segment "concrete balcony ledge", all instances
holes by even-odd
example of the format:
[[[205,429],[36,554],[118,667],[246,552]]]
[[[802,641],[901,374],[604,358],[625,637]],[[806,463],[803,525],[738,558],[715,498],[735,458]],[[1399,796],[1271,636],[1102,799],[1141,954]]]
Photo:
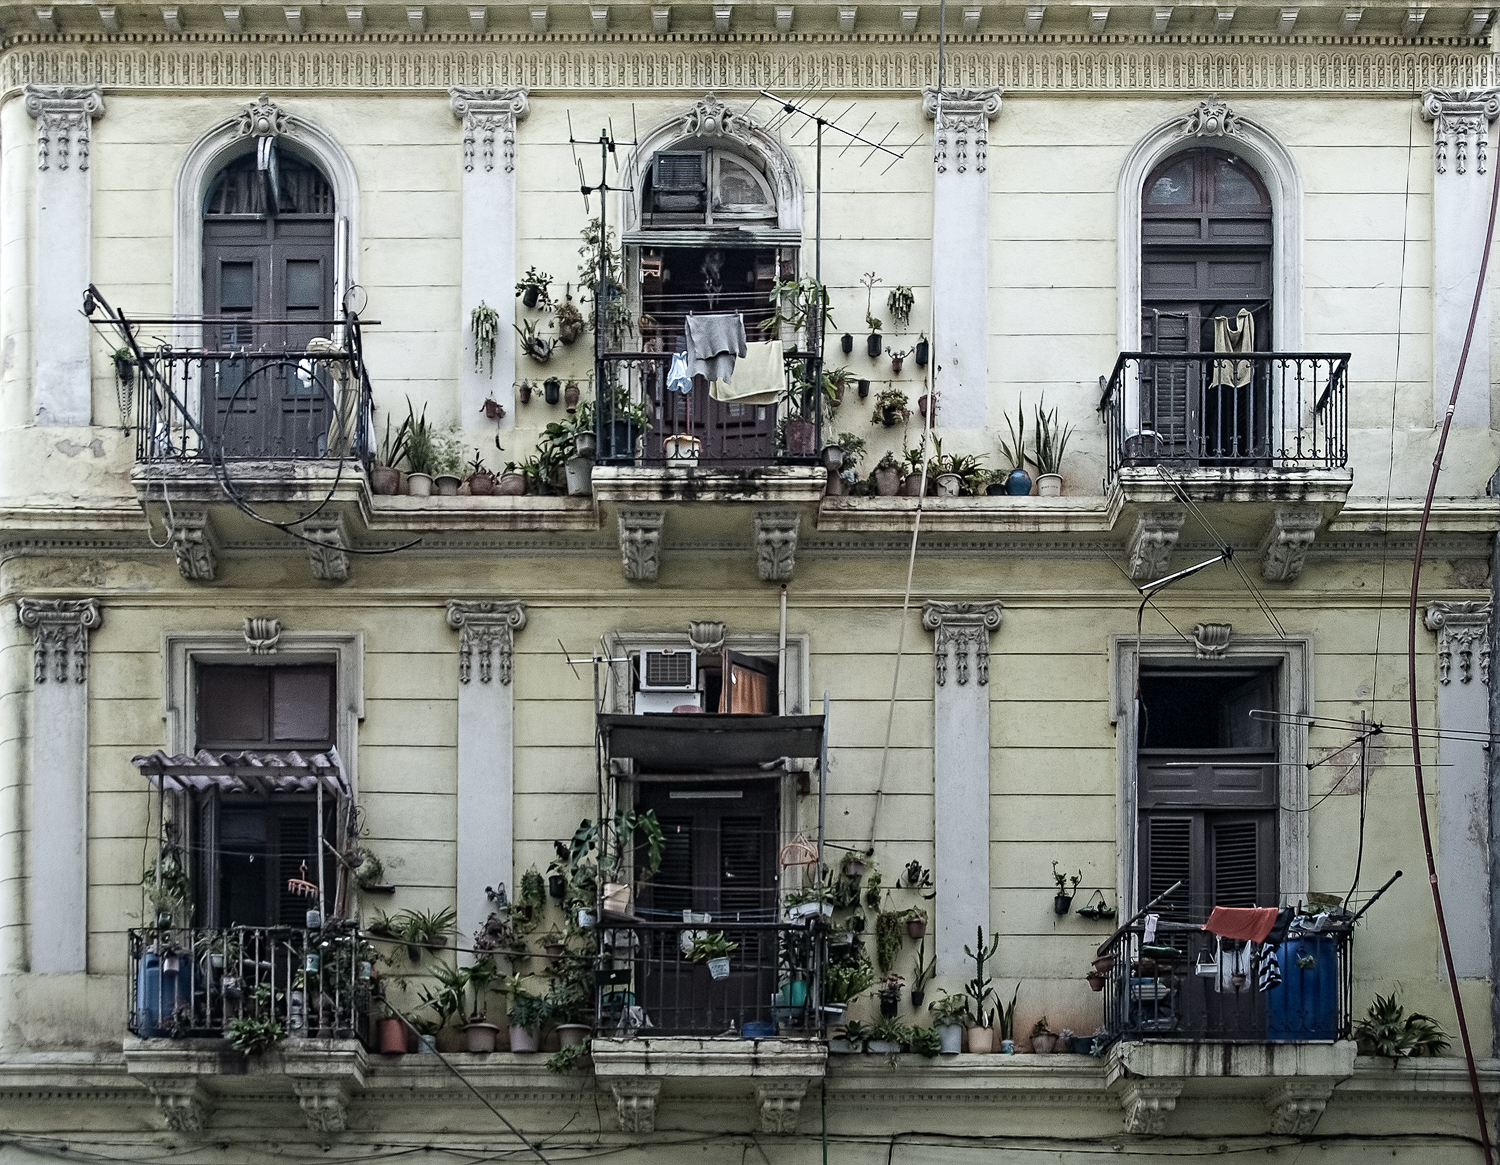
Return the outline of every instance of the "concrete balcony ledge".
[[[827,497],[822,500],[816,522],[819,532],[885,534],[910,533],[920,501],[924,534],[967,533],[1013,534],[1109,533],[1113,520],[1101,495],[1050,498],[997,496],[955,497]]]
[[[646,1038],[625,1040],[593,1039],[590,1050],[596,1076],[614,1095],[620,1130],[629,1133],[649,1133],[655,1130],[658,1100],[665,1094],[688,1093],[695,1097],[710,1093],[728,1098],[753,1095],[762,1131],[769,1133],[794,1132],[808,1085],[825,1077],[828,1060],[826,1044],[809,1040],[713,1038]]]
[[[827,471],[819,466],[772,465],[731,469],[705,468],[596,466],[591,480],[595,501],[601,506],[704,502],[730,502],[817,506],[822,499],[827,481]]]

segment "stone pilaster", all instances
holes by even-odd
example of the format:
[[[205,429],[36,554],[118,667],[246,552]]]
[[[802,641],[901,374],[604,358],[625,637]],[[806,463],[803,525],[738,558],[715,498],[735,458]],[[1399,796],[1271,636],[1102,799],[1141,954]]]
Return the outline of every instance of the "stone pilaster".
[[[932,364],[935,383],[942,396],[943,424],[950,427],[980,428],[986,425],[989,339],[988,296],[989,183],[987,161],[988,125],[1000,112],[1001,90],[945,89],[940,97],[935,87],[923,89],[923,110],[934,123],[936,170],[932,243],[932,296],[939,324],[933,337]]]
[[[513,288],[517,277],[515,142],[516,124],[527,116],[529,106],[526,88],[482,89],[456,87],[449,90],[451,108],[462,123],[463,147],[462,205],[461,320],[465,342],[460,374],[461,396],[460,416],[471,425],[490,395],[505,408],[500,427],[514,426],[515,336],[516,299]],[[483,302],[500,314],[492,367],[476,368],[470,313]]]
[[[526,626],[526,605],[510,600],[469,601],[449,600],[446,617],[448,625],[458,631],[457,850],[457,903],[460,946],[467,946],[469,938],[483,925],[491,909],[484,887],[513,881],[513,768],[514,698],[512,685],[514,634]]]
[[[1482,250],[1475,242],[1485,236],[1490,188],[1487,178],[1490,125],[1500,116],[1500,90],[1429,90],[1423,94],[1421,116],[1434,125],[1433,217],[1434,424],[1440,423],[1447,406],[1468,328]],[[1454,416],[1454,425],[1481,428],[1489,427],[1490,367],[1490,333],[1488,291],[1483,295]]]
[[[98,599],[76,600],[21,599],[18,603],[19,622],[32,630],[34,650],[30,768],[30,805],[28,918],[30,926],[30,971],[37,973],[85,972],[88,908],[87,833],[88,680],[89,633],[101,625],[102,615]]]
[[[25,86],[24,107],[37,123],[36,227],[34,241],[35,312],[33,317],[34,383],[34,415],[38,425],[85,426],[91,423],[90,330],[81,310],[84,291],[91,282],[91,196],[90,149],[92,121],[105,113],[100,86]]]
[[[934,870],[936,886],[935,955],[939,974],[956,974],[965,966],[964,946],[974,944],[978,926],[990,930],[989,810],[990,776],[989,636],[1000,627],[1003,609],[999,602],[957,603],[930,601],[924,605],[922,623],[935,636],[934,699],[934,828],[942,846]]]
[[[1490,976],[1489,775],[1489,754],[1481,740],[1488,733],[1490,666],[1490,627],[1492,603],[1472,602],[1430,602],[1425,613],[1425,626],[1438,634],[1437,719],[1443,737],[1425,742],[1426,752],[1436,764],[1438,800],[1438,874],[1447,901],[1464,903],[1465,925],[1449,929],[1455,970],[1459,978],[1484,978]],[[1439,957],[1439,972],[1446,977],[1446,968]]]

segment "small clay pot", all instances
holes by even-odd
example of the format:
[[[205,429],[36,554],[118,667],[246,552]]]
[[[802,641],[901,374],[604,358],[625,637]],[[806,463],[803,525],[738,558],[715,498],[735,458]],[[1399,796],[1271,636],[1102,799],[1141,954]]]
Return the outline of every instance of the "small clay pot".
[[[563,400],[566,410],[569,414],[575,413],[581,396],[580,389],[575,381],[569,380],[565,388]]]
[[[484,412],[487,419],[495,420],[504,417],[504,408],[500,403],[492,398],[488,398],[484,403]]]
[[[524,380],[518,387],[519,402],[523,405],[529,404],[532,396],[533,388],[530,382]]]
[[[916,918],[907,920],[906,925],[906,930],[909,938],[915,941],[925,937],[928,922],[924,919]]]
[[[877,496],[887,497],[896,496],[901,486],[900,472],[898,468],[877,468],[873,475],[875,479]]]
[[[401,480],[401,474],[399,470],[392,467],[376,465],[371,471],[371,488],[374,493],[380,495],[395,495],[400,492]]]
[[[462,479],[455,475],[449,474],[441,474],[434,479],[438,495],[446,497],[456,496],[462,484]]]
[[[520,496],[525,494],[525,475],[512,471],[503,473],[499,479],[496,490],[497,494],[503,496]]]
[[[468,479],[469,488],[471,496],[488,496],[494,494],[496,489],[496,478],[486,470],[471,475]]]
[[[920,473],[913,473],[906,476],[902,484],[901,492],[902,496],[911,496],[915,497],[920,495],[922,478]]]
[[[1099,992],[1103,989],[1105,982],[1105,975],[1098,971],[1091,971],[1087,976],[1087,980],[1092,991]]]

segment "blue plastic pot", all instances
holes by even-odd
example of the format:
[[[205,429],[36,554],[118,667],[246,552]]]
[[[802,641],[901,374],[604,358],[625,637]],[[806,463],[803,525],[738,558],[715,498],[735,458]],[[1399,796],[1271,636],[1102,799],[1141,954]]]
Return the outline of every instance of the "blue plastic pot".
[[[1006,493],[1011,496],[1025,496],[1030,494],[1032,487],[1032,480],[1025,470],[1020,468],[1012,470],[1006,481]]]
[[[743,1024],[741,1031],[743,1039],[754,1039],[775,1038],[777,1034],[777,1029],[774,1023],[762,1021],[748,1021]]]

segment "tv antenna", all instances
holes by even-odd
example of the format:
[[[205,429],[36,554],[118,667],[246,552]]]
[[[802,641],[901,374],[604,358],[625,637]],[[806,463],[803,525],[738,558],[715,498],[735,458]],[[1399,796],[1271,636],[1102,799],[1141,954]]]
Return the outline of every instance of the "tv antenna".
[[[579,140],[574,136],[570,111],[567,116],[569,131],[569,142],[579,177],[579,187],[584,199],[586,215],[590,212],[589,195],[596,192],[600,195],[598,277],[594,298],[594,323],[596,374],[596,385],[599,381],[597,365],[604,355],[605,343],[603,330],[602,301],[610,292],[607,204],[607,192],[624,192],[633,195],[630,187],[610,184],[610,163],[613,159],[615,177],[619,174],[618,146],[634,147],[638,141],[621,142],[615,137],[611,118],[601,130],[597,139]],[[600,177],[597,183],[589,184],[582,162],[578,156],[577,145],[596,145],[600,151]],[[632,105],[632,121],[634,127],[634,109]],[[617,291],[623,295],[623,287]]]

